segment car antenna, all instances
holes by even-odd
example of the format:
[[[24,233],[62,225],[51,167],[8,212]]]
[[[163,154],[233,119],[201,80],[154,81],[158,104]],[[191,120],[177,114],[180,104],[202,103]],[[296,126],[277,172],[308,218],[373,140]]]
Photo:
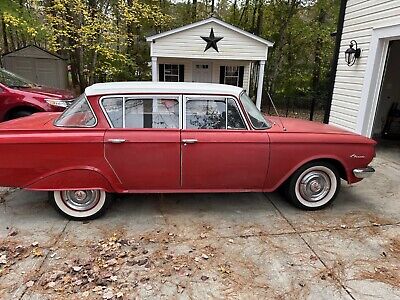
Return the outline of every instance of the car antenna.
[[[286,127],[285,127],[281,118],[277,110],[275,105],[269,92],[267,92],[267,94],[273,107],[278,118],[282,126],[283,130],[283,131],[287,131]]]

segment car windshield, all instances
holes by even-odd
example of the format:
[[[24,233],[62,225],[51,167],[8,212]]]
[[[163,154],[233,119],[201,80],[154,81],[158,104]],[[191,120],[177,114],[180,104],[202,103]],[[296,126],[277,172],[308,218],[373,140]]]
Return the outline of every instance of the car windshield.
[[[67,108],[61,116],[55,121],[54,125],[61,127],[94,127],[96,124],[96,118],[84,94],[83,94],[77,98],[71,106]]]
[[[250,98],[244,91],[240,96],[240,99],[245,109],[254,128],[259,129],[266,129],[271,127],[270,125],[264,117],[262,113],[259,111]]]
[[[28,80],[14,74],[4,69],[0,68],[0,82],[5,85],[9,87],[15,88],[22,87],[32,87],[37,85],[33,83]]]

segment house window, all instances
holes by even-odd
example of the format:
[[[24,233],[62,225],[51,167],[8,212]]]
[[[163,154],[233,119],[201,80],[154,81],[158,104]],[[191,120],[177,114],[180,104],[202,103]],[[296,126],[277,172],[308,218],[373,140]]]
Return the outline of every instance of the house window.
[[[165,64],[164,73],[164,78],[166,82],[179,82],[179,67],[178,65],[170,64]]]
[[[159,64],[159,81],[164,82],[184,82],[184,65],[176,64]]]
[[[225,84],[241,87],[243,87],[244,70],[244,66],[220,66],[220,83]]]
[[[224,84],[232,85],[234,86],[238,86],[239,80],[239,67],[237,66],[226,66],[225,73]]]

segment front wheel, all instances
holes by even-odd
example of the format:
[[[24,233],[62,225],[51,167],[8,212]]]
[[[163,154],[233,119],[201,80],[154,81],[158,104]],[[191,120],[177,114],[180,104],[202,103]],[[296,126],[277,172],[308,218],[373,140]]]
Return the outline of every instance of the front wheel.
[[[295,172],[289,180],[287,187],[287,195],[290,201],[297,207],[307,210],[316,210],[325,207],[334,201],[340,189],[340,185],[341,183],[339,174],[336,168],[331,164],[327,162],[313,162],[305,165]]]
[[[104,213],[111,200],[109,196],[105,191],[101,190],[69,190],[65,191],[53,191],[53,201],[58,211],[65,216],[71,219],[80,220],[93,219],[98,217]]]

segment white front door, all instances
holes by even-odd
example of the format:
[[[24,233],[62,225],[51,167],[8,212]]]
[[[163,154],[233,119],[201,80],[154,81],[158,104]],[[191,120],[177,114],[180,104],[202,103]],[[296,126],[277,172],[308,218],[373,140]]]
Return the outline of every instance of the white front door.
[[[193,68],[192,81],[194,82],[198,82],[211,83],[212,81],[212,67],[211,63],[207,62],[194,62],[193,64]]]

